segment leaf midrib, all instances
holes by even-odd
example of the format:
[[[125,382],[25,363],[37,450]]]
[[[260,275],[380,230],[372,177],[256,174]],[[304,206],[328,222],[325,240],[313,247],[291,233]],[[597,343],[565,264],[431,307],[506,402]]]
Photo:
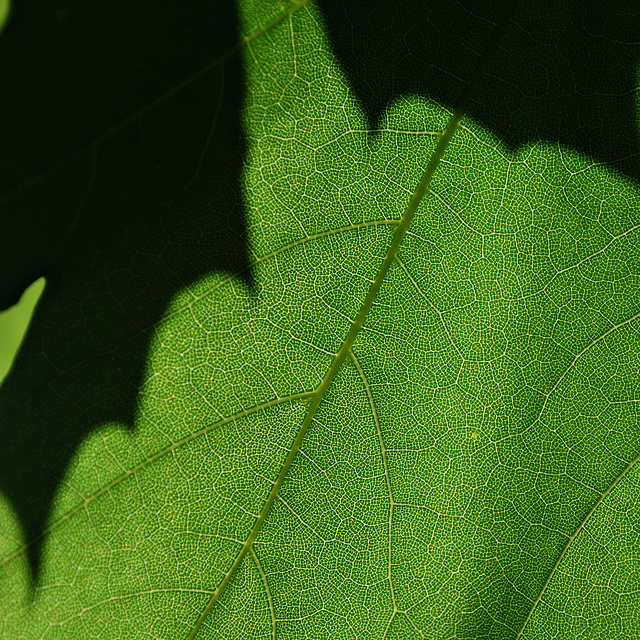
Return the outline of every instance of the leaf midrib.
[[[458,106],[451,117],[433,153],[428,165],[399,222],[386,255],[355,319],[352,323],[342,344],[323,379],[311,398],[307,412],[285,461],[257,519],[225,577],[219,585],[186,639],[193,640],[235,572],[251,549],[255,540],[288,473],[289,469],[299,450],[307,430],[339,369],[351,353],[351,349],[398,253],[405,236],[423,198],[428,192],[431,181],[457,128],[488,63],[509,23],[518,1],[512,0],[506,8],[470,80],[463,93]]]

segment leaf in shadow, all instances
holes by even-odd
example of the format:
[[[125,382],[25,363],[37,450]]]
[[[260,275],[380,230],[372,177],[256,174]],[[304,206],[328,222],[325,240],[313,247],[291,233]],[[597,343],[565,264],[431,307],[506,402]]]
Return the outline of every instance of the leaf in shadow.
[[[576,149],[597,161],[610,164],[637,182],[640,178],[636,99],[640,53],[640,14],[637,3],[557,3],[546,0],[521,2],[509,27],[466,113],[492,130],[511,151],[531,141],[547,140]],[[420,94],[453,109],[506,3],[482,2],[469,3],[440,0],[418,3],[408,1],[373,3],[362,0],[319,0],[333,47],[368,118],[370,128],[376,128],[388,103],[404,94]]]
[[[0,489],[11,500],[23,524],[32,571],[37,581],[44,532],[56,488],[78,444],[92,429],[109,420],[132,424],[150,336],[174,294],[213,270],[242,273],[246,283],[251,284],[239,177],[245,148],[240,122],[243,80],[239,57],[230,55],[240,39],[234,2],[159,3],[88,3],[78,0],[52,3],[17,3],[9,24],[0,37],[0,131],[4,161],[0,179],[0,200],[3,212],[0,239],[0,308],[14,304],[26,286],[42,274],[49,282],[14,370],[0,390],[0,416],[3,445],[0,449]]]

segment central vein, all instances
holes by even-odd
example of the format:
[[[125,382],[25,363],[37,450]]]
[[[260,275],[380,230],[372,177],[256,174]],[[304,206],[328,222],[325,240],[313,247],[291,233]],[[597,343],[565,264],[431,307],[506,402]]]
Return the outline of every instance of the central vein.
[[[312,396],[304,419],[282,467],[259,515],[242,547],[224,578],[218,586],[186,639],[193,640],[201,626],[213,608],[235,572],[251,549],[255,540],[277,497],[291,465],[299,450],[307,430],[339,369],[347,358],[392,264],[395,260],[408,229],[422,199],[428,192],[432,178],[458,126],[479,81],[504,32],[507,27],[517,4],[517,0],[513,0],[509,4],[494,31],[484,53],[462,95],[458,106],[449,121],[410,201],[398,223],[390,246],[362,305],[330,367]]]

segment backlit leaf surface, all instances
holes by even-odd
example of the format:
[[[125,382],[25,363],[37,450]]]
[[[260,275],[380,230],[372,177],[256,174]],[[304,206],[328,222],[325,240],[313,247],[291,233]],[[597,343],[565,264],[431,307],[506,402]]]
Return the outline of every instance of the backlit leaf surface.
[[[631,638],[640,631],[639,470],[639,261],[640,203],[637,186],[613,170],[563,146],[541,141],[512,152],[472,119],[465,119],[448,148],[349,356],[326,392],[256,540],[199,629],[196,638]],[[241,183],[247,208],[252,282],[215,271],[179,291],[155,326],[132,434],[117,422],[101,424],[79,446],[57,495],[44,542],[42,572],[33,590],[21,526],[8,501],[0,503],[1,629],[5,638],[187,638],[240,553],[284,464],[313,397],[355,319],[389,247],[394,231],[451,115],[449,109],[420,96],[404,95],[389,104],[376,130],[371,131],[329,46],[321,14],[313,4],[284,7],[246,0],[241,8],[243,32],[250,34],[241,51],[247,82],[243,120],[248,149]]]

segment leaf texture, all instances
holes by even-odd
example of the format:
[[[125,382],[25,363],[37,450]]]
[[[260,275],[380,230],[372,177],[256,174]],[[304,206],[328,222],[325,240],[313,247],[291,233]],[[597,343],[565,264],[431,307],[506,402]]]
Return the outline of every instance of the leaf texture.
[[[80,443],[57,494],[44,539],[42,572],[32,592],[26,540],[11,502],[0,503],[1,631],[6,638],[505,638],[630,638],[639,631],[639,371],[640,198],[636,184],[613,169],[561,145],[538,141],[513,151],[471,118],[465,118],[451,141],[353,345],[321,399],[293,460],[286,462],[314,398],[361,309],[408,204],[452,115],[447,108],[422,96],[404,95],[390,103],[373,131],[329,45],[321,13],[313,3],[279,7],[246,0],[240,7],[246,38],[241,51],[247,82],[243,119],[247,148],[241,184],[247,212],[251,281],[215,270],[178,291],[154,327],[132,434],[117,420],[100,424]],[[268,512],[263,510],[284,467],[287,472]]]

